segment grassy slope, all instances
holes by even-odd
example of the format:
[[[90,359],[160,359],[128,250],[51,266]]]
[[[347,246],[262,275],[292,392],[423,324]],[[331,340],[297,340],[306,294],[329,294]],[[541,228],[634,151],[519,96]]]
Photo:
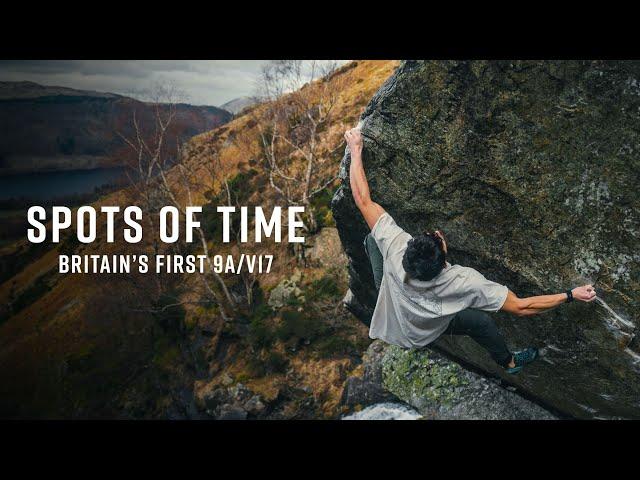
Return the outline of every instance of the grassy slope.
[[[116,277],[60,276],[56,273],[58,249],[54,248],[35,258],[20,272],[0,285],[0,304],[6,304],[10,298],[30,293],[34,300],[19,312],[0,323],[0,399],[0,414],[56,416],[80,415],[112,415],[118,407],[101,404],[100,398],[112,398],[111,394],[129,386],[139,373],[137,365],[145,365],[158,359],[158,352],[153,349],[153,338],[147,338],[149,319],[139,314],[114,311],[104,293],[117,283]],[[250,136],[257,132],[250,115],[244,115],[219,128],[193,138],[188,147],[189,160],[194,177],[202,181],[193,204],[206,204],[205,193],[217,188],[207,169],[214,154],[219,155],[225,168],[232,175],[249,168],[251,152],[237,147],[230,139],[239,135]],[[364,61],[345,66],[341,74],[347,83],[339,102],[337,120],[323,133],[328,150],[337,145],[345,128],[354,124],[370,98],[396,66],[396,62]],[[271,275],[264,277],[262,287],[267,290],[290,272],[294,261],[287,258],[284,246],[280,246],[277,254],[280,259]],[[83,248],[82,253],[127,253],[121,244],[106,244],[98,228],[99,240],[94,244]],[[128,205],[128,191],[120,191],[103,197],[96,205]],[[247,203],[265,205],[277,203],[267,190],[254,190]],[[301,368],[313,379],[324,367],[307,362]],[[4,248],[1,254],[8,255],[28,247],[25,240]],[[161,351],[161,359],[173,358],[175,351]],[[338,169],[339,157],[335,157],[328,168]],[[274,245],[265,244],[264,248],[275,254]],[[185,278],[186,283],[194,282],[194,278]],[[312,278],[321,274],[310,272]]]

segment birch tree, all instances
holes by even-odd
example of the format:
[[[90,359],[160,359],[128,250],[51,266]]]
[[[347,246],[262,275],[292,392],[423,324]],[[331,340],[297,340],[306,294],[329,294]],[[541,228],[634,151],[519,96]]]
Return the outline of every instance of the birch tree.
[[[186,217],[186,207],[194,204],[194,193],[201,181],[197,174],[187,164],[188,157],[183,154],[182,139],[176,137],[172,130],[177,104],[183,94],[171,85],[157,84],[150,89],[147,95],[153,114],[145,117],[146,124],[141,123],[139,113],[134,110],[132,118],[132,135],[119,134],[128,146],[132,155],[130,163],[129,179],[133,190],[142,201],[146,216],[152,220],[148,223],[152,230],[154,255],[159,251],[159,237],[156,227],[160,209],[166,205],[173,205],[180,213],[182,217]],[[202,226],[194,228],[199,244],[206,259],[207,271],[201,275],[201,280],[208,298],[219,307],[222,316],[225,321],[230,319],[227,309],[234,310],[237,304],[220,274],[216,272],[209,248],[209,241]]]
[[[258,83],[258,98],[265,102],[263,110],[256,109],[256,123],[259,133],[261,155],[271,188],[289,205],[304,205],[306,214],[305,230],[311,233],[317,232],[318,222],[310,200],[327,188],[335,179],[335,173],[324,173],[323,165],[330,159],[331,155],[321,141],[321,134],[333,119],[341,88],[339,80],[329,81],[328,77],[335,71],[337,64],[332,62],[289,60],[271,61],[263,67]]]

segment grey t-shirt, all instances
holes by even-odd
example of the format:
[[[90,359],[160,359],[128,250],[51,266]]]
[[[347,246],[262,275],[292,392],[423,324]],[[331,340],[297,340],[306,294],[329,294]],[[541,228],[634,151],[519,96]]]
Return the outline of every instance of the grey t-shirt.
[[[471,268],[447,263],[444,269],[431,281],[422,281],[410,278],[402,266],[402,259],[408,243],[412,236],[399,227],[386,211],[378,220],[371,231],[382,254],[384,261],[384,274],[370,328],[370,337],[381,339],[388,343],[408,348],[422,347],[436,340],[448,326],[454,315],[465,309],[470,308],[494,312],[499,310],[505,302],[508,291],[507,287],[488,280],[479,272]]]

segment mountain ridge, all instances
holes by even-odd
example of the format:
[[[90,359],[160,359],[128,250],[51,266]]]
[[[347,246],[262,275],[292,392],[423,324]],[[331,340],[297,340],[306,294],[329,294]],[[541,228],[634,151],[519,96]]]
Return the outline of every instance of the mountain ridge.
[[[257,103],[257,101],[254,97],[246,96],[242,96],[233,99],[219,106],[219,107],[232,113],[236,115],[243,111],[244,109]]]
[[[106,98],[120,98],[124,97],[123,95],[107,92],[77,89],[68,87],[53,85],[44,85],[36,82],[28,81],[0,81],[0,101],[8,100],[29,99],[53,96],[78,96]]]
[[[120,134],[130,137],[133,133],[133,116],[135,111],[141,121],[148,124],[156,104],[113,93],[80,90],[64,87],[40,85],[34,82],[0,82],[0,125],[4,125],[0,132],[0,175],[49,171],[62,171],[124,166],[122,152],[127,148]],[[183,137],[190,137],[212,129],[227,122],[232,118],[232,114],[215,106],[198,106],[185,103],[176,103],[176,118],[173,128],[176,135]],[[167,108],[166,104],[158,104],[163,108]]]

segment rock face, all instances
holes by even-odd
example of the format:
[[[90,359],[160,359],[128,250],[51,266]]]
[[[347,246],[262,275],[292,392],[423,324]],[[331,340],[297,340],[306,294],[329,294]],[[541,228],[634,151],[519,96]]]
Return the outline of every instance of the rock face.
[[[336,228],[330,227],[326,227],[321,229],[319,233],[313,237],[313,244],[306,255],[307,259],[311,264],[326,268],[345,268],[348,262],[341,245],[339,235]]]
[[[405,61],[373,98],[362,116],[362,131],[365,138],[364,161],[373,197],[412,235],[424,229],[442,229],[447,237],[451,262],[476,268],[490,279],[505,284],[520,296],[559,292],[586,281],[594,283],[605,304],[575,302],[539,316],[516,318],[497,313],[496,320],[512,349],[535,344],[543,350],[542,359],[518,375],[506,377],[468,337],[441,338],[436,347],[510,383],[568,415],[579,418],[640,418],[640,342],[634,338],[640,319],[638,308],[640,301],[640,196],[637,190],[640,173],[640,62],[559,61],[555,62]],[[376,298],[371,271],[361,244],[368,229],[354,205],[348,183],[348,153],[341,164],[342,185],[332,201],[333,214],[350,264],[351,310],[368,323]]]
[[[390,392],[383,386],[382,367],[382,360],[385,355],[386,346],[383,342],[375,341],[369,347],[363,356],[363,372],[361,376],[352,376],[347,378],[343,392],[342,403],[348,407],[352,407],[358,405],[369,405],[373,404],[393,401],[397,399],[394,394]]]
[[[537,420],[554,419],[555,416],[534,403],[503,387],[499,380],[490,380],[476,373],[465,370],[457,364],[430,350],[409,350],[386,345],[380,341],[375,341],[370,346],[364,357],[364,373],[362,378],[354,377],[350,378],[346,386],[343,400],[346,405],[366,404],[393,400],[387,396],[391,394],[409,404],[421,413],[425,419],[505,420],[533,419]],[[376,388],[389,393],[373,399],[370,394]],[[368,389],[363,389],[361,385],[368,385]]]
[[[197,408],[204,412],[208,415],[218,420],[244,420],[248,418],[261,418],[267,407],[260,396],[254,393],[241,383],[231,386],[222,384],[218,385],[213,383],[197,382],[194,389],[195,395],[195,401]]]

